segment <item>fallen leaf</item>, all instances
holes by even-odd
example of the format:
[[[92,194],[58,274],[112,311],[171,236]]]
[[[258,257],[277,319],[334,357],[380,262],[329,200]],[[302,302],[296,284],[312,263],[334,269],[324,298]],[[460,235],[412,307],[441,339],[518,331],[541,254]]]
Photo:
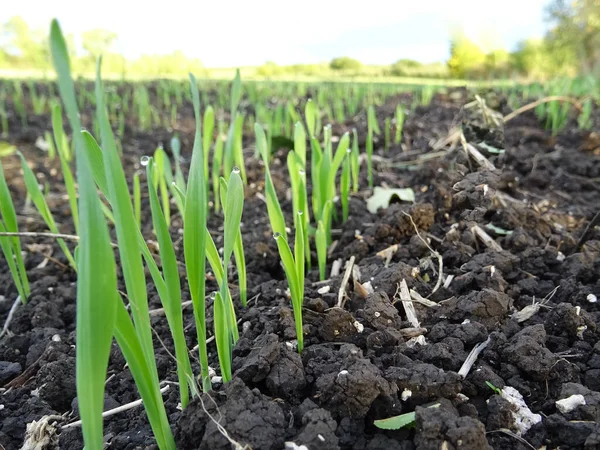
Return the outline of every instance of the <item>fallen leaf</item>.
[[[389,188],[375,187],[373,194],[371,197],[367,199],[367,209],[373,214],[375,214],[379,208],[388,208],[391,201],[396,196],[400,201],[415,202],[415,194],[412,188]]]

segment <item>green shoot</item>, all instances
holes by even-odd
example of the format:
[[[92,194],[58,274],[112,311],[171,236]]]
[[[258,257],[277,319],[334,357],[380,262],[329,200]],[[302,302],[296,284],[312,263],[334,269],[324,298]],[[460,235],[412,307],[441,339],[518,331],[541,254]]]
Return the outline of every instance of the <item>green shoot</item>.
[[[287,235],[284,216],[280,206],[272,180],[268,164],[269,160],[268,148],[264,131],[260,124],[255,124],[256,145],[265,165],[265,189],[268,213],[271,226],[273,233],[277,233],[287,241]]]
[[[244,166],[244,162],[241,145],[241,126],[238,122],[238,108],[242,91],[240,73],[237,69],[231,88],[230,121],[229,128],[225,145],[223,163],[223,170],[224,174],[230,174],[235,164],[240,170],[242,179],[246,179]]]
[[[206,233],[197,231],[206,229],[207,223],[207,196],[206,183],[204,179],[204,161],[200,115],[200,104],[198,88],[195,77],[190,73],[190,85],[196,123],[196,130],[186,194],[184,218],[184,233],[183,237],[185,261],[189,287],[193,305],[199,347],[202,387],[205,392],[211,390],[211,383],[208,371],[208,353],[206,341],[205,282],[206,248]]]
[[[16,237],[0,237],[0,244],[6,260],[8,264],[10,272],[22,302],[26,303],[30,293],[29,284],[21,251],[20,239]],[[0,166],[0,232],[9,232],[16,233],[19,231],[16,213],[4,174],[4,169]]]
[[[173,153],[175,170],[174,181],[169,185],[172,195],[175,199],[177,207],[183,217],[184,211],[183,201],[180,194],[185,194],[186,185],[181,166],[181,145],[177,136],[174,136],[171,140],[171,148]]]
[[[154,228],[156,232],[165,283],[166,292],[159,292],[164,307],[165,313],[174,342],[181,402],[183,409],[187,406],[189,399],[188,383],[194,379],[189,358],[184,332],[181,299],[181,289],[177,261],[166,218],[160,205],[153,178],[153,160],[149,159],[146,169],[150,198],[150,203]]]
[[[502,390],[491,383],[492,382],[486,381],[486,385],[498,395],[502,395]]]
[[[404,110],[401,105],[397,105],[395,115],[395,145],[401,145],[404,123],[405,119],[405,115]]]
[[[352,149],[350,147],[347,151],[347,155],[344,159],[340,181],[340,198],[341,198],[343,222],[347,222],[349,215],[349,208],[350,186],[351,158],[351,153]]]
[[[167,222],[167,226],[170,226],[170,199],[168,186],[172,186],[172,177],[171,168],[168,159],[168,157],[162,147],[158,147],[155,151],[154,156],[155,163],[153,167],[154,172],[154,189],[158,188],[162,202],[162,208]]]
[[[213,191],[214,201],[214,207],[216,213],[221,209],[220,198],[220,181],[219,181],[225,142],[225,138],[220,129],[217,137],[214,148],[213,157],[213,162],[211,174]],[[223,123],[221,121],[220,125]]]
[[[233,344],[237,341],[237,325],[228,285],[227,278],[228,267],[237,242],[240,238],[240,227],[244,198],[243,183],[239,174],[240,170],[234,167],[227,183],[222,179],[221,193],[223,197],[224,215],[224,238],[223,261],[223,277],[221,282],[219,295],[215,299],[214,307],[215,315],[215,338],[217,345],[220,364],[224,383],[230,381],[232,376],[231,363],[231,356]]]
[[[56,103],[53,107],[52,112],[52,124],[55,144],[59,157],[64,180],[72,213],[76,233],[78,233],[78,217],[77,196],[74,179],[70,168],[69,163],[72,157],[66,133],[64,132],[62,120],[62,111],[60,104]]]
[[[407,427],[414,427],[416,419],[416,412],[409,412],[396,416],[385,419],[377,420],[374,421],[374,424],[377,428],[387,430],[396,430]],[[436,408],[441,405],[438,403],[428,407],[432,408]]]
[[[303,220],[301,216],[294,221],[299,225],[295,232],[294,254],[293,255],[288,244],[284,236],[276,232],[274,235],[290,289],[295,323],[298,346],[298,351],[301,353],[304,347],[303,334],[302,308],[304,296],[304,244],[303,240],[304,232],[302,228]],[[298,212],[298,215],[302,216],[302,212]]]
[[[53,160],[55,159],[56,155],[56,148],[53,141],[51,133],[49,131],[45,131],[44,135],[44,139],[47,145],[47,151],[48,159],[52,161]]]
[[[354,193],[358,192],[359,184],[359,151],[357,130],[355,128],[351,131],[353,132],[352,145],[352,149],[350,161],[351,168],[352,184],[352,189]]]
[[[305,221],[303,211],[297,211],[294,217],[295,233],[294,253],[293,255],[287,241],[287,235],[284,217],[273,185],[268,164],[269,159],[267,142],[263,128],[257,123],[255,127],[256,143],[257,149],[265,164],[265,189],[268,213],[271,226],[290,289],[299,350],[300,353],[303,348],[302,308],[304,296],[305,246],[304,240],[306,235],[304,227]],[[292,150],[288,156],[288,167],[292,181],[296,208],[300,204],[307,204],[304,181],[304,174],[301,170],[301,160]]]
[[[386,152],[389,150],[391,142],[391,120],[389,117],[385,119],[384,126],[384,148]]]
[[[77,173],[79,182],[80,222],[80,237],[78,253],[79,280],[77,287],[76,367],[76,383],[83,436],[86,448],[93,450],[104,449],[103,424],[104,388],[109,356],[115,325],[118,300],[117,293],[116,266],[110,243],[108,228],[105,222],[91,174],[89,156],[83,149],[82,140],[79,133],[74,133],[77,156]],[[50,40],[52,57],[58,77],[58,83],[71,125],[74,130],[81,129],[68,55],[64,39],[57,21],[53,19]]]
[[[204,161],[205,179],[208,183],[209,177],[209,164],[210,150],[212,142],[214,129],[215,119],[214,109],[209,105],[204,112],[203,123],[204,134],[203,137]]]
[[[300,219],[303,221],[302,228],[304,234],[303,239],[305,247],[304,251],[306,259],[306,263],[309,271],[311,267],[310,248],[308,237],[308,231],[310,216],[307,191],[306,190],[306,178],[304,162],[302,160],[302,156],[299,156],[295,150],[289,152],[287,160],[288,170],[290,176],[292,191],[293,211],[302,211],[303,214],[295,216],[295,221]],[[299,135],[304,136],[304,132],[300,123],[297,122],[295,132],[297,139]],[[299,225],[295,223],[296,229],[299,229]],[[302,154],[302,148],[299,153]]]
[[[367,160],[368,180],[369,188],[373,189],[373,167],[372,162],[373,148],[373,144],[374,134],[378,135],[380,132],[379,126],[376,117],[374,108],[371,104],[368,108],[367,116],[368,130],[366,145]]]
[[[141,195],[140,176],[140,172],[135,172],[133,178],[133,191],[134,213],[137,225],[141,230]]]
[[[49,208],[43,193],[41,190],[36,177],[34,173],[27,163],[22,153],[18,151],[18,154],[21,160],[21,165],[24,175],[24,179],[28,194],[51,232],[56,234],[60,233],[52,214]],[[63,239],[57,239],[57,241],[72,268],[76,271],[76,264],[71,252]]]

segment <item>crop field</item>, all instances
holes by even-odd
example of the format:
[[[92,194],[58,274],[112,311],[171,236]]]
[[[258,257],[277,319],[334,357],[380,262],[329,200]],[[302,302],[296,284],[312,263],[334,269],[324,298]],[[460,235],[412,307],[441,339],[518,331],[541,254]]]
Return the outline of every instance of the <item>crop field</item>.
[[[284,449],[538,449],[597,448],[600,444],[600,82],[594,77],[562,78],[543,83],[452,86],[440,79],[436,84],[246,80],[237,73],[230,81],[190,80],[103,81],[100,58],[95,79],[73,79],[63,32],[54,20],[49,39],[55,79],[0,79],[0,449],[21,449]]]

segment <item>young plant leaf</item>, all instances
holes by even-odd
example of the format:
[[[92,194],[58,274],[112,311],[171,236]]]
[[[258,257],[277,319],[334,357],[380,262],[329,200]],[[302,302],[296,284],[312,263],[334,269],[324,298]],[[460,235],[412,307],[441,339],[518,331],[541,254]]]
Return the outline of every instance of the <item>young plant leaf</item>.
[[[196,123],[196,130],[186,194],[184,222],[184,252],[190,292],[194,309],[199,349],[202,383],[204,392],[211,390],[211,383],[208,371],[208,353],[206,340],[205,283],[206,248],[206,232],[198,232],[206,229],[207,223],[207,198],[206,183],[204,179],[204,160],[202,144],[202,135],[200,117],[200,103],[197,82],[194,76],[190,73],[190,85]]]
[[[84,149],[81,136],[77,130],[81,130],[66,46],[58,21],[52,20],[50,42],[51,52],[61,94],[74,134],[75,149],[77,153],[77,176],[79,184],[80,238],[78,249],[77,265],[79,272],[77,287],[76,368],[76,381],[79,409],[85,446],[92,450],[100,450],[104,447],[103,428],[104,384],[116,318],[117,298],[116,266],[107,227],[92,178],[89,158]]]

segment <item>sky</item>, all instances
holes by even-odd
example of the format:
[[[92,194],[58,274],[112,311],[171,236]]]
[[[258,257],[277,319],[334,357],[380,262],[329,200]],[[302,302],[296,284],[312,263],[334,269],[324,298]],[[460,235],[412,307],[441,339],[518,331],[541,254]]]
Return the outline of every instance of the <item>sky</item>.
[[[181,50],[189,57],[199,58],[206,67],[256,66],[271,60],[281,65],[299,63],[314,63],[328,61],[337,56],[350,56],[368,64],[390,64],[399,59],[407,58],[426,63],[447,60],[449,53],[449,39],[455,29],[462,28],[468,36],[488,47],[490,42],[511,50],[522,38],[542,37],[547,27],[543,19],[543,9],[548,0],[383,0],[301,0],[294,2],[283,0],[226,0],[198,1],[172,0],[159,2],[123,0],[105,0],[93,3],[88,0],[22,0],[3,2],[2,16],[7,19],[18,14],[32,26],[48,29],[52,18],[58,19],[65,34],[76,33],[95,28],[103,28],[116,32],[119,37],[114,49],[131,59],[144,54],[163,54]]]

